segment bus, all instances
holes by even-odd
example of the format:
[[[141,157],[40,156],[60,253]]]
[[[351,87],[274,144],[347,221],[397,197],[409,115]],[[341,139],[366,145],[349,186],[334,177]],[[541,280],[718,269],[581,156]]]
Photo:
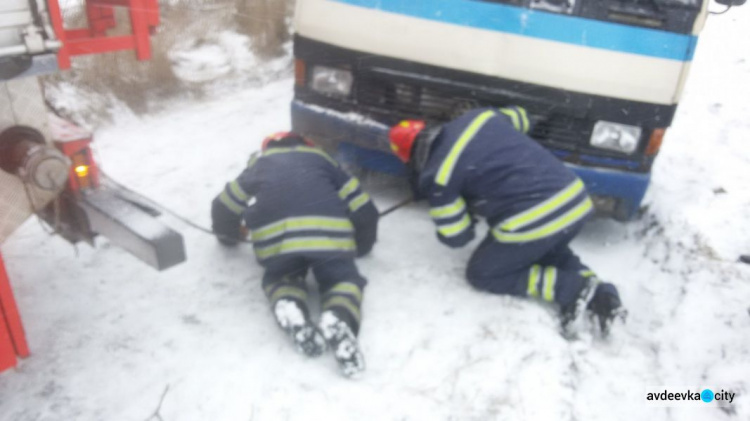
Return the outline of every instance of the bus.
[[[708,15],[708,0],[297,0],[294,22],[295,94],[291,108],[293,129],[337,150],[340,157],[363,167],[393,174],[405,174],[403,166],[389,153],[388,128],[404,118],[445,122],[474,107],[518,105],[526,108],[533,126],[530,136],[571,167],[586,184],[600,212],[622,221],[636,217],[650,180],[650,172],[666,132],[674,118],[702,27]],[[742,4],[745,0],[719,0],[728,6]]]

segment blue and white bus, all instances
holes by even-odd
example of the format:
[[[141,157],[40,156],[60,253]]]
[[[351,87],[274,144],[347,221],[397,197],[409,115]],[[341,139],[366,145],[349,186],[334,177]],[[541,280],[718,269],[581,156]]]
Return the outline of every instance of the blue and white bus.
[[[388,153],[387,127],[406,117],[443,122],[475,106],[523,105],[529,112],[534,125],[531,136],[572,167],[586,183],[600,210],[622,220],[635,216],[649,183],[650,171],[664,135],[674,118],[698,39],[708,13],[709,0],[298,0],[295,18],[296,82],[292,113],[293,128],[320,141],[340,140],[339,152],[363,166],[398,174],[401,165]]]

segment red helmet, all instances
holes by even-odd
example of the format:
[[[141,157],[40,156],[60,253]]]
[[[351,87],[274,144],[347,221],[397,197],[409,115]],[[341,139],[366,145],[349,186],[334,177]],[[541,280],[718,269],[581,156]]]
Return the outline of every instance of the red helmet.
[[[419,134],[426,126],[424,121],[420,120],[403,120],[397,125],[392,127],[389,134],[391,149],[399,158],[402,162],[407,163],[411,158],[412,150],[416,139]]]
[[[296,133],[292,132],[284,132],[278,132],[268,136],[263,140],[261,147],[261,151],[266,151],[272,142],[293,141],[302,141],[305,145],[313,147],[316,145],[308,139]]]

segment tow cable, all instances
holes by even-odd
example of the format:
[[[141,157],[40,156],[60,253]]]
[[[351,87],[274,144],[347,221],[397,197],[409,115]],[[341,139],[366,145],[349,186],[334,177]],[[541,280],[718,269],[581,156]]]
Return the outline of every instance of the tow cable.
[[[379,217],[382,218],[391,213],[413,202],[413,197],[410,197],[406,199],[379,213]]]
[[[170,215],[176,219],[197,230],[218,238],[248,244],[253,244],[252,240],[233,238],[213,231],[200,225],[146,196],[129,188],[115,180],[107,174],[100,168],[100,174],[111,184],[135,197],[120,197],[123,199],[142,209],[153,216],[158,216],[160,211]],[[381,219],[382,218],[414,202],[414,198],[411,196],[378,213]],[[750,264],[750,255],[741,255],[737,260],[741,263]],[[750,314],[750,309],[747,310]]]

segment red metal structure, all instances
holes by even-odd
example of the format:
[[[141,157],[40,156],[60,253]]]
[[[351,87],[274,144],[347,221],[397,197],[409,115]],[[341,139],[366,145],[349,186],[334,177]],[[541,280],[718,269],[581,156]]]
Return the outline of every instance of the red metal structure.
[[[142,228],[128,226],[128,221],[118,219],[117,208],[128,204],[114,201],[111,192],[101,191],[97,166],[93,159],[89,145],[92,139],[90,133],[83,133],[71,123],[53,137],[54,144],[70,161],[67,191],[73,198],[66,201],[60,200],[70,209],[76,209],[74,215],[85,214],[88,228],[80,228],[83,241],[110,226],[115,228],[108,232],[129,237],[122,244],[135,244],[148,246],[135,251],[128,249],[144,261],[160,269],[176,264],[184,260],[184,246],[180,235],[171,231],[164,231],[149,221],[138,220]],[[46,0],[49,22],[61,44],[57,54],[58,69],[70,69],[71,57],[117,51],[130,50],[134,51],[138,60],[147,60],[151,58],[150,37],[160,20],[157,0],[84,0],[88,26],[83,28],[66,28],[58,0]],[[29,356],[29,351],[20,317],[3,260],[0,254],[0,372],[16,366],[18,359]],[[129,18],[129,26],[116,21],[115,8],[124,8]],[[37,111],[32,119],[47,119],[46,113]],[[29,2],[30,13],[38,13],[37,3]],[[43,99],[40,93],[36,102],[40,110],[44,110]],[[165,234],[158,238],[150,238],[147,231]],[[52,117],[50,128],[63,126]],[[75,243],[80,238],[59,234]],[[9,86],[4,79],[0,78],[0,89]],[[109,30],[116,28],[118,35],[108,35]],[[14,145],[27,143],[5,139]],[[26,95],[27,102],[34,102],[33,97]],[[130,33],[123,35],[123,28],[129,28]],[[110,240],[117,244],[116,238],[109,236]],[[38,139],[43,145],[46,140],[42,137]],[[12,128],[1,132],[8,135]],[[0,98],[5,102],[10,95]],[[54,49],[43,52],[53,54]],[[11,102],[10,110],[16,110]],[[22,45],[19,52],[25,52]]]
[[[139,61],[151,59],[150,35],[159,23],[160,18],[157,0],[86,0],[86,13],[89,27],[83,28],[66,29],[58,0],[47,0],[52,25],[58,38],[63,45],[58,52],[58,63],[60,69],[70,69],[72,56],[86,55],[125,50],[134,50]],[[115,7],[127,8],[130,18],[131,33],[127,35],[108,36],[106,32],[116,26],[114,11]]]
[[[29,356],[29,352],[20,318],[1,254],[0,255],[0,371],[16,366],[17,357],[24,358]]]

